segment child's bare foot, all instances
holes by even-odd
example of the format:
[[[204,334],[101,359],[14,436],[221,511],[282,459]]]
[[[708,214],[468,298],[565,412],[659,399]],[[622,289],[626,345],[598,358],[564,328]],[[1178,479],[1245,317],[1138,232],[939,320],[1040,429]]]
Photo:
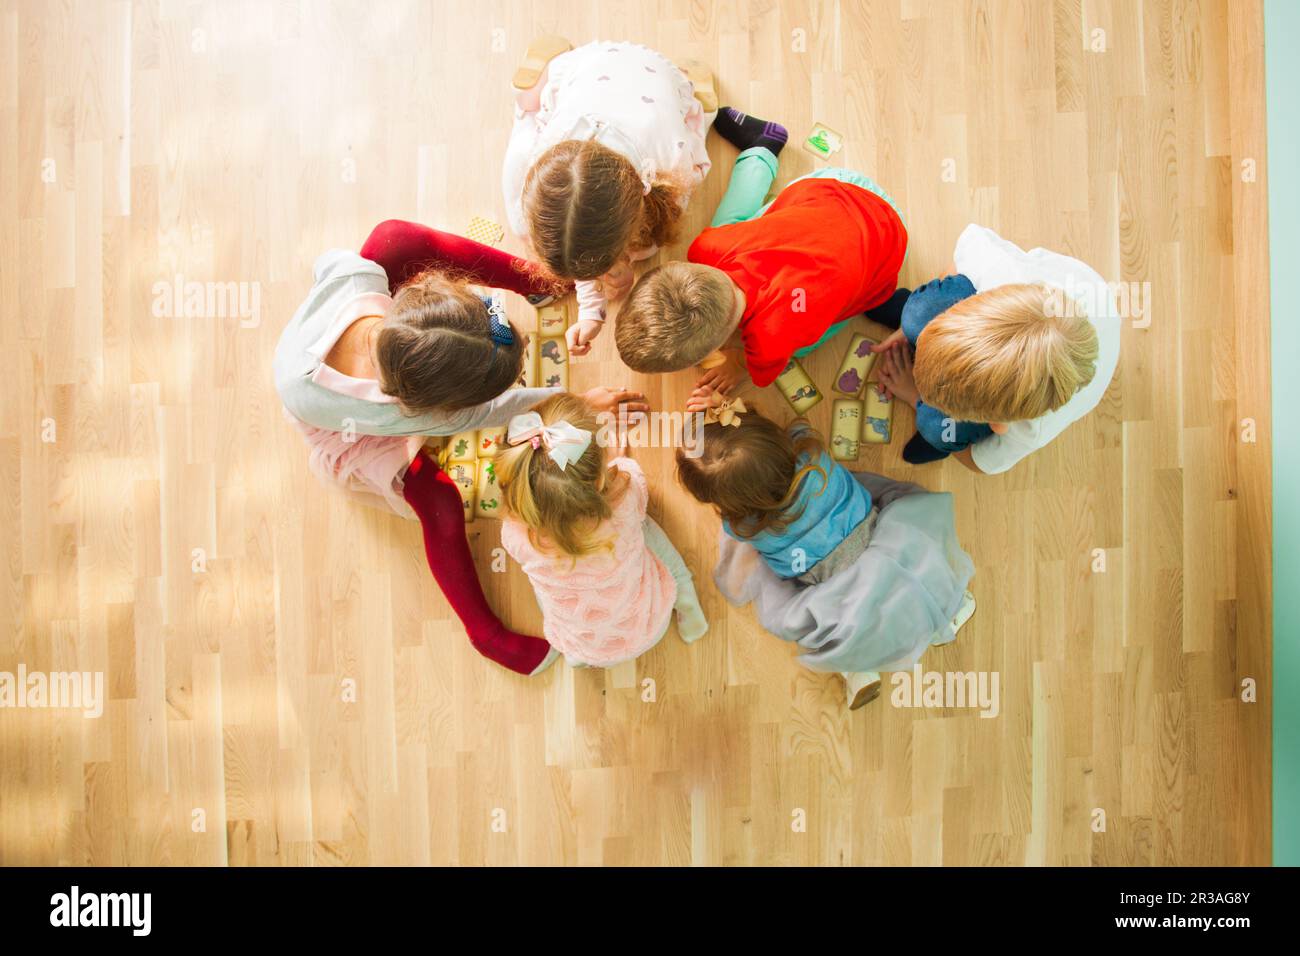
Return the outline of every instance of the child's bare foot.
[[[699,101],[703,110],[707,113],[717,111],[719,102],[713,72],[707,65],[700,61],[692,59],[677,61],[675,65],[687,76],[693,85],[695,98]]]
[[[572,49],[572,45],[563,36],[545,35],[532,39],[522,61],[515,72],[512,81],[512,86],[519,91],[531,90],[538,86],[550,61],[560,54]]]

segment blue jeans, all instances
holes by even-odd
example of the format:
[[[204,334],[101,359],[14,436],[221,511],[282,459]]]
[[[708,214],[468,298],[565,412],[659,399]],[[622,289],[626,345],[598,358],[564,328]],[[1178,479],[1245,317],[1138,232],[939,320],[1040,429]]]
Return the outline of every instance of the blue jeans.
[[[976,294],[974,286],[966,276],[958,274],[933,280],[920,286],[912,292],[902,309],[901,326],[909,343],[914,347],[923,329],[935,318],[957,303]],[[918,402],[916,413],[917,432],[926,442],[939,451],[950,452],[960,451],[992,434],[992,430],[984,423],[955,420],[923,402]]]

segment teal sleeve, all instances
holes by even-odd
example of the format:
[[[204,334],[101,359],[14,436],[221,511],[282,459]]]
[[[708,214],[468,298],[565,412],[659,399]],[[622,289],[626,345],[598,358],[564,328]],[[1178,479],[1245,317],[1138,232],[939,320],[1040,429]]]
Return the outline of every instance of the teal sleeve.
[[[778,163],[776,156],[764,147],[753,147],[744,151],[737,157],[726,192],[711,222],[711,227],[723,226],[752,219],[759,215],[765,199],[777,175]]]

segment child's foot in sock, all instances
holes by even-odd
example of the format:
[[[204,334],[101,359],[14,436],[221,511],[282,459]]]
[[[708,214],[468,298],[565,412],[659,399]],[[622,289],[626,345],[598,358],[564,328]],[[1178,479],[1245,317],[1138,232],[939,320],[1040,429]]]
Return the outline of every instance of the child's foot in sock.
[[[679,635],[684,642],[689,644],[701,638],[708,630],[709,625],[698,602],[687,606],[680,606],[676,608],[677,624]]]
[[[720,109],[712,127],[723,137],[742,151],[755,147],[764,147],[777,156],[788,140],[788,130],[778,123],[762,120],[730,107],[725,107]]]

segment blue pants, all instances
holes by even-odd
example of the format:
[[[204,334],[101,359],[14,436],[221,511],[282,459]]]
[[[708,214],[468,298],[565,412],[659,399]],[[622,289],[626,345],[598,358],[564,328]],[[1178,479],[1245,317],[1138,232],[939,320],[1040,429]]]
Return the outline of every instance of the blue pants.
[[[914,347],[922,331],[930,321],[957,303],[975,294],[974,286],[963,274],[934,280],[920,286],[911,293],[902,309],[901,326],[910,344]],[[919,401],[916,411],[917,433],[930,445],[937,450],[949,453],[962,450],[993,433],[986,423],[953,420],[940,411]]]

